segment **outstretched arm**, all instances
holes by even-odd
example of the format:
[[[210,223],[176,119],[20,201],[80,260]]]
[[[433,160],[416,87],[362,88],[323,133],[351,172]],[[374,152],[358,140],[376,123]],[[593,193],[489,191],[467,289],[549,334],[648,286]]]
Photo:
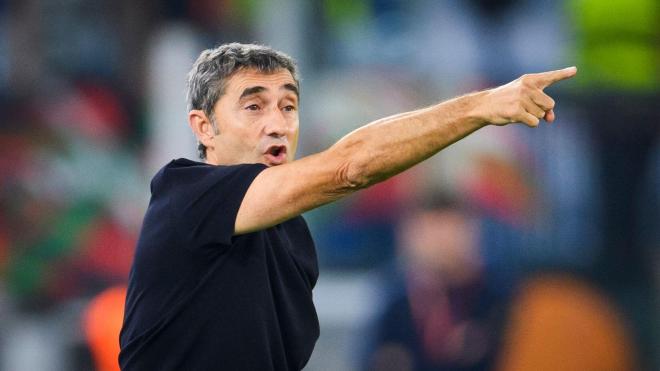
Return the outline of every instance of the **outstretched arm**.
[[[501,125],[520,122],[535,128],[542,118],[549,122],[554,120],[554,100],[543,92],[545,88],[554,83],[576,75],[576,67],[535,74],[524,75],[508,84],[492,89],[466,95],[426,108],[381,119],[360,128],[347,135],[327,150],[284,165],[270,167],[259,174],[248,189],[237,216],[234,234],[241,234],[269,227],[309,210],[338,199],[357,190],[373,185],[405,170],[426,159],[453,143],[488,124]]]

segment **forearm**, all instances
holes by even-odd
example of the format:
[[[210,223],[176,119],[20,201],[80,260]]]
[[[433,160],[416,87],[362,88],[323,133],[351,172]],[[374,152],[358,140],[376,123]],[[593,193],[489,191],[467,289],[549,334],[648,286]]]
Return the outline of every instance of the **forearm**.
[[[481,119],[476,112],[483,93],[473,93],[426,108],[381,119],[355,130],[340,140],[328,150],[347,159],[346,179],[357,188],[364,188],[401,172],[430,157],[444,148],[486,125],[485,120]]]
[[[453,99],[428,108],[379,120],[355,131],[345,137],[328,150],[340,156],[345,153],[348,168],[346,177],[349,184],[359,188],[366,187],[400,172],[420,162],[487,124],[504,125],[511,123],[520,122],[535,128],[542,118],[551,123],[555,118],[554,109],[555,101],[543,92],[544,88],[558,81],[570,78],[578,72],[574,66],[565,69],[541,73],[524,75],[506,85]]]

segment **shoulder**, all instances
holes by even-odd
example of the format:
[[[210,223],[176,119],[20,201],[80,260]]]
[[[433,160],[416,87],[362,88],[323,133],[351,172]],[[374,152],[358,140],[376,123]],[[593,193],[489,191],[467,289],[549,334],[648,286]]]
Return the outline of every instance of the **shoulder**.
[[[198,188],[204,188],[226,182],[236,183],[247,182],[248,184],[267,166],[262,164],[212,165],[183,158],[179,158],[171,161],[158,171],[151,181],[151,188],[152,194],[156,192],[163,191],[173,188],[189,187]]]
[[[166,213],[171,216],[175,231],[184,245],[194,248],[216,244],[230,244],[235,225],[235,219],[245,193],[254,179],[266,166],[262,164],[242,164],[226,166],[211,165],[186,159],[176,159],[164,166],[154,177],[151,183],[151,206],[154,217],[159,217]]]

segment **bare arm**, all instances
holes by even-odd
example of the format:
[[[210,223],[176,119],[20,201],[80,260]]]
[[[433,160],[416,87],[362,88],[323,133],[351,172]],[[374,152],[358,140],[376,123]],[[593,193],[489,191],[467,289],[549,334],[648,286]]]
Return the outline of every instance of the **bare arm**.
[[[542,92],[544,88],[557,81],[572,77],[577,71],[573,68],[562,70],[526,75],[506,85],[493,89],[460,97],[426,108],[381,119],[360,128],[347,135],[327,150],[284,165],[270,167],[259,174],[248,189],[237,216],[234,233],[241,234],[269,227],[309,210],[338,199],[357,190],[373,185],[403,171],[428,158],[444,148],[488,124],[503,125],[514,122],[520,122],[533,127],[538,125],[541,118],[554,121],[554,100]]]

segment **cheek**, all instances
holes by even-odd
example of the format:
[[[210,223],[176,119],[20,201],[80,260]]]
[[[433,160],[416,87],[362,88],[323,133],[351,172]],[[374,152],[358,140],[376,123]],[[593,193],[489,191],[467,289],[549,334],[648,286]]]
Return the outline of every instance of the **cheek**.
[[[253,138],[258,136],[260,129],[260,125],[259,121],[249,117],[245,117],[241,115],[237,115],[234,121],[232,122],[231,129],[235,137],[243,141],[251,140]]]
[[[299,132],[299,122],[297,118],[298,117],[290,123],[292,130],[291,128],[292,133],[291,136],[291,140],[293,143],[297,143],[298,142]]]
[[[216,138],[222,147],[226,149],[232,149],[242,151],[246,148],[250,148],[253,147],[257,136],[245,128],[237,125],[227,125],[220,130],[220,134]]]
[[[291,140],[295,147],[296,146],[297,146],[299,135],[299,131],[300,130],[296,129],[293,134],[292,136],[292,140]]]

